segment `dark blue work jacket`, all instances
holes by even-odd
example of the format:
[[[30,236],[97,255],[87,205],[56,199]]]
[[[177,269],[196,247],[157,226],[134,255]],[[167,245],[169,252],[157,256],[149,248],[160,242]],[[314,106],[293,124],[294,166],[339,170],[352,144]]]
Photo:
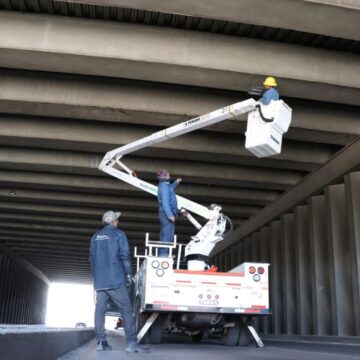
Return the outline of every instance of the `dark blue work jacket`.
[[[178,185],[178,182],[174,181],[175,182],[171,183],[168,181],[159,181],[158,192],[159,211],[162,212],[161,211],[165,212],[167,217],[170,218],[177,215],[178,211],[176,195],[174,190],[175,190]]]
[[[91,240],[90,251],[90,257],[91,269],[94,281],[94,290],[115,289],[126,285],[127,275],[131,273],[131,256],[127,237],[123,231],[110,224],[108,224],[102,229],[94,234]]]

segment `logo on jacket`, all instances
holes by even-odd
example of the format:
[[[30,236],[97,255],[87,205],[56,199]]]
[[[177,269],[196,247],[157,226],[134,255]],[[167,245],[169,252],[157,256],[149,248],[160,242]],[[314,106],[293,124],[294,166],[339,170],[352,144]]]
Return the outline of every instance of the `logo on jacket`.
[[[110,239],[110,237],[106,235],[97,235],[95,239],[97,241],[105,240]]]

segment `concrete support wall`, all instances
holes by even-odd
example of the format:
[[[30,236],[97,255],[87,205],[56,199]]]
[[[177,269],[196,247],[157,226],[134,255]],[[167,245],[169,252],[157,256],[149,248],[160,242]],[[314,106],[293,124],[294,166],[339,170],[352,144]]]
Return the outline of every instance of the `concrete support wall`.
[[[271,318],[254,319],[254,326],[263,334],[272,334],[334,336],[360,336],[359,316],[360,308],[360,172],[354,172],[345,176],[343,183],[329,186],[323,190],[322,194],[310,197],[305,203],[296,207],[290,212],[271,222],[232,247],[237,251],[221,252],[213,258],[221,270],[225,271],[245,261],[270,262],[270,302],[273,313]]]
[[[94,337],[94,333],[93,329],[49,329],[38,326],[20,327],[4,327],[0,335],[0,359],[5,360],[45,360],[56,359],[75,349],[89,341]]]
[[[9,251],[4,247],[0,245],[0,323],[9,324],[44,324],[45,320],[48,288],[48,281],[37,272],[36,269],[32,269],[30,264],[27,264]]]

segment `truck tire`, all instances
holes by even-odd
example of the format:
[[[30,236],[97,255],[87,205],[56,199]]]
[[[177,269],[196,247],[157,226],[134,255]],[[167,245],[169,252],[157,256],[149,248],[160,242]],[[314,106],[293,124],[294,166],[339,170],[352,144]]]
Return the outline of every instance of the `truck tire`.
[[[140,312],[140,297],[136,298],[135,307],[135,317],[136,333],[138,334],[147,321],[148,315]],[[140,341],[141,344],[147,343],[148,341],[148,333],[144,335],[144,336]]]
[[[224,345],[229,346],[237,346],[238,344],[240,333],[240,325],[238,320],[235,320],[235,326],[233,327],[226,328],[223,337],[223,341]]]
[[[250,337],[248,332],[247,329],[241,329],[238,343],[240,347],[241,346],[249,346],[250,342]]]
[[[162,340],[163,324],[164,323],[163,319],[160,314],[158,317],[152,325],[149,330],[149,340],[151,344],[160,344]]]
[[[239,343],[238,341],[239,346],[249,346],[251,340],[250,333],[247,327],[247,322],[252,321],[247,319],[245,320],[241,320],[240,323],[240,330]]]

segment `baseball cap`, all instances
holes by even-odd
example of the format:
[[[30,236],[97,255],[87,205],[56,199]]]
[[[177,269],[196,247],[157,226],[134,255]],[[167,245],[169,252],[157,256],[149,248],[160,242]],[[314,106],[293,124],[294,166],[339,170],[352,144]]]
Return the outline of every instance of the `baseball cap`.
[[[115,212],[110,210],[103,214],[103,215],[102,219],[103,223],[110,223],[116,220],[121,216],[121,212]]]

